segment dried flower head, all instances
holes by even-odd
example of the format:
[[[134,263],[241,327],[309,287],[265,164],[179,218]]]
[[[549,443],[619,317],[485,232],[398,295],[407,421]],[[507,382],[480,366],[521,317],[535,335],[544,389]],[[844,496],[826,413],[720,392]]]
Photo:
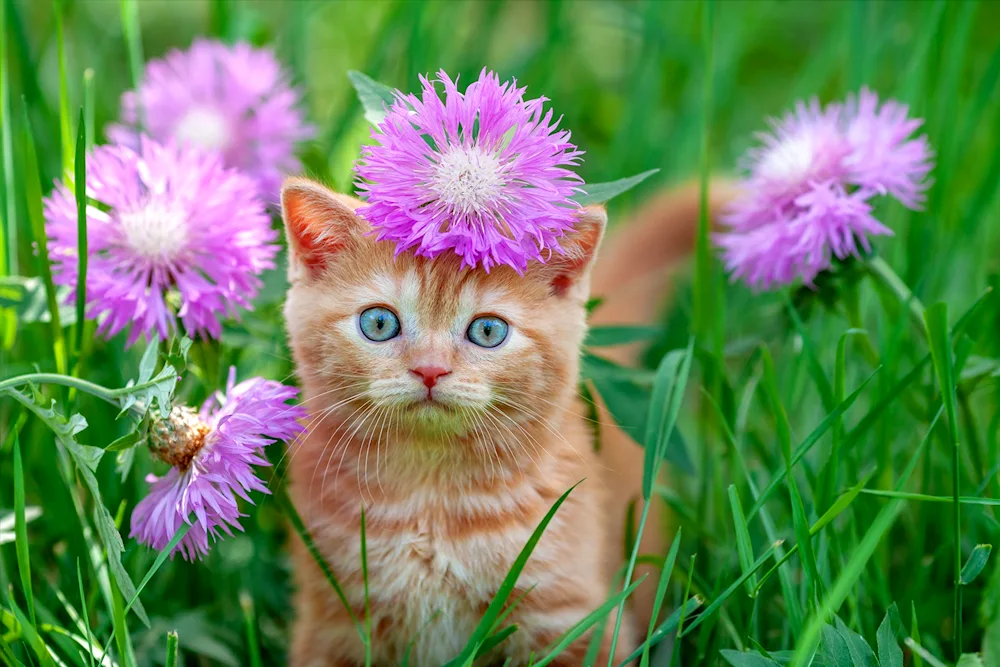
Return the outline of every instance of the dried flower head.
[[[149,494],[139,502],[132,514],[130,536],[155,549],[164,550],[184,521],[191,527],[176,548],[186,559],[192,560],[206,554],[210,547],[209,538],[218,539],[220,531],[232,535],[232,529],[242,530],[237,496],[250,502],[249,491],[269,492],[254,471],[254,467],[270,465],[261,450],[276,441],[290,441],[300,433],[303,409],[286,403],[296,397],[297,389],[257,377],[235,384],[235,369],[231,369],[226,393],[213,396],[197,411],[188,407],[174,407],[167,419],[154,418],[149,435],[150,450],[160,460],[172,466],[162,478],[151,476],[146,480],[152,484]]]

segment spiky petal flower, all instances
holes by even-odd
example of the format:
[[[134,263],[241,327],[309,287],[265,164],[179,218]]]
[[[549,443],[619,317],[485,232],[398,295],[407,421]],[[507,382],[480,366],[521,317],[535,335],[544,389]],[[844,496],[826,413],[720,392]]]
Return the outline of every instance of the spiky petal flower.
[[[111,141],[133,146],[137,144],[140,130],[162,142],[171,140],[221,152],[228,166],[238,168],[254,178],[264,199],[270,204],[277,202],[277,193],[284,175],[298,173],[302,168],[294,153],[296,143],[312,138],[315,130],[305,122],[300,106],[300,94],[290,83],[272,49],[253,47],[246,43],[228,44],[206,39],[196,39],[187,51],[172,50],[164,58],[147,61],[142,83],[137,91],[126,92],[121,99],[121,124],[110,125],[106,133]]]
[[[722,218],[728,229],[715,237],[734,279],[742,279],[757,289],[787,284],[799,279],[810,285],[818,273],[829,268],[834,257],[841,259],[870,250],[869,236],[892,235],[892,231],[872,216],[872,199],[879,195],[889,195],[914,210],[922,205],[933,158],[926,136],[910,138],[923,121],[908,118],[908,108],[892,100],[879,105],[877,95],[864,87],[858,97],[850,96],[845,104],[831,104],[823,108],[814,98],[808,104],[801,102],[781,120],[771,120],[772,132],[759,134],[760,145],[751,149],[744,160],[748,171],[741,194]]]
[[[379,143],[365,147],[357,167],[358,185],[368,202],[356,212],[372,224],[379,238],[396,242],[397,252],[410,251],[430,258],[445,252],[456,252],[467,266],[480,265],[486,270],[504,263],[521,272],[530,260],[543,260],[552,252],[560,252],[558,239],[573,226],[578,206],[571,198],[580,191],[582,179],[567,167],[578,165],[582,154],[570,141],[570,131],[558,129],[559,120],[543,108],[546,97],[524,100],[525,88],[518,88],[515,80],[502,83],[497,75],[484,69],[463,94],[443,70],[435,81],[421,77],[423,89],[420,97],[396,92],[394,105],[371,135]],[[446,97],[442,100],[435,87],[440,82]]]
[[[150,448],[156,457],[172,466],[161,479],[151,475],[146,480],[152,485],[149,494],[138,503],[132,514],[130,536],[154,549],[163,550],[184,522],[191,524],[188,532],[175,548],[187,561],[203,556],[210,549],[209,536],[216,541],[222,532],[232,536],[232,529],[242,530],[237,497],[251,502],[250,491],[270,492],[254,472],[254,466],[269,466],[262,450],[274,441],[291,441],[302,431],[299,421],[306,414],[300,407],[286,404],[297,396],[297,389],[257,377],[235,384],[235,369],[231,369],[225,394],[219,393],[208,400],[199,411],[186,407],[175,407],[168,418],[155,420],[150,429]]]
[[[99,332],[110,337],[129,326],[129,345],[143,333],[166,338],[176,327],[172,306],[179,306],[177,313],[189,335],[221,335],[220,316],[234,314],[238,305],[248,309],[261,284],[258,274],[273,266],[276,236],[251,178],[225,167],[220,156],[195,149],[159,144],[142,136],[137,151],[125,146],[97,146],[87,158],[87,196],[100,204],[87,206],[88,266],[86,292],[88,317],[99,320]],[[74,194],[61,182],[44,202],[49,247],[55,283],[76,288],[78,265],[77,211]]]

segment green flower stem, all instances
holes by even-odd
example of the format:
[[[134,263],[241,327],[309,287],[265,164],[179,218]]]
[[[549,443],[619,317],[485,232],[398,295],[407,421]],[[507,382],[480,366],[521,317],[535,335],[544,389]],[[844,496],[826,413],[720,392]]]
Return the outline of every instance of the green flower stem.
[[[875,256],[866,261],[866,267],[868,272],[874,280],[891,293],[895,294],[901,304],[907,308],[914,323],[916,329],[921,335],[925,335],[924,320],[924,306],[915,296],[905,283],[881,257]]]
[[[156,385],[159,381],[152,380],[144,383],[116,389],[111,389],[75,377],[53,373],[34,373],[9,378],[0,382],[0,391],[30,383],[59,385],[77,389],[116,405],[119,398]]]

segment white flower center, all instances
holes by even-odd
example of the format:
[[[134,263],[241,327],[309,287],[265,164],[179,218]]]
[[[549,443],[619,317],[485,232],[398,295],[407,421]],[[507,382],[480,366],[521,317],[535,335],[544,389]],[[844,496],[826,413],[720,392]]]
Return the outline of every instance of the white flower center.
[[[814,139],[807,133],[802,133],[797,136],[791,137],[779,143],[761,160],[759,168],[761,175],[769,179],[790,182],[800,181],[808,177],[815,167],[815,160],[816,148]]]
[[[188,238],[186,216],[183,211],[166,207],[160,204],[150,204],[138,210],[118,213],[118,219],[124,232],[126,243],[133,251],[145,258],[165,262],[173,260],[186,245]]]
[[[500,161],[496,154],[484,151],[476,146],[468,148],[457,146],[441,157],[430,184],[431,189],[458,214],[465,214],[482,211],[499,197],[505,184]]]
[[[204,107],[195,107],[186,113],[175,126],[174,133],[179,142],[198,146],[210,150],[224,150],[229,146],[231,139],[231,134],[228,121],[220,112]]]

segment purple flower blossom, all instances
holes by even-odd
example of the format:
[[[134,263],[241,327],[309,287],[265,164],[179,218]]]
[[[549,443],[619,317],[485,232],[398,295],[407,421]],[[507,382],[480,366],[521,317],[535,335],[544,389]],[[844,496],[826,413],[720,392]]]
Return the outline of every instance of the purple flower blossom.
[[[272,50],[255,48],[245,43],[230,45],[211,40],[196,39],[187,51],[173,50],[163,58],[147,62],[142,83],[138,91],[125,92],[121,102],[121,124],[109,126],[107,133],[110,141],[136,147],[140,130],[161,142],[172,140],[222,152],[227,166],[238,168],[254,178],[263,198],[270,204],[277,202],[277,193],[284,175],[300,172],[301,166],[294,152],[296,143],[312,138],[315,129],[306,124],[300,107],[300,95],[292,86]]]
[[[97,146],[87,158],[87,195],[103,206],[87,206],[88,266],[86,292],[88,317],[99,320],[98,333],[111,337],[129,326],[128,345],[134,343],[142,333],[166,338],[176,327],[174,308],[189,335],[221,335],[220,315],[235,314],[237,305],[248,309],[261,284],[258,275],[273,264],[276,236],[251,179],[224,166],[220,156],[196,149],[160,145],[142,136],[137,151],[125,146]],[[76,196],[60,182],[45,202],[46,227],[55,283],[76,288],[78,265]]]
[[[800,278],[810,286],[818,273],[829,268],[834,257],[841,259],[870,250],[869,236],[890,235],[894,232],[873,217],[871,199],[886,194],[915,210],[923,203],[933,156],[925,135],[910,139],[923,121],[908,118],[908,108],[892,100],[879,105],[877,95],[864,87],[858,97],[850,96],[845,104],[831,104],[822,109],[817,100],[797,103],[795,110],[780,120],[771,120],[772,132],[758,134],[760,144],[749,151],[744,161],[749,173],[738,196],[722,219],[728,229],[715,237],[733,279],[742,279],[757,289],[791,283]]]
[[[461,256],[465,267],[480,264],[486,270],[503,263],[522,273],[529,260],[542,260],[553,252],[561,252],[558,239],[574,225],[578,206],[570,197],[581,191],[582,179],[567,167],[578,165],[582,154],[570,141],[570,131],[557,129],[560,121],[542,107],[547,98],[527,100],[515,81],[501,83],[497,75],[484,69],[463,94],[443,70],[434,81],[422,77],[422,97],[396,92],[394,105],[371,135],[379,144],[364,147],[357,169],[359,187],[368,202],[356,212],[370,222],[380,238],[397,243],[397,253],[412,249],[416,254],[432,258],[449,250]],[[434,84],[443,84],[446,99],[440,98]]]
[[[188,560],[199,558],[210,550],[209,535],[216,541],[222,532],[232,536],[232,529],[242,530],[237,496],[252,503],[248,491],[270,492],[254,472],[254,466],[269,466],[262,449],[273,442],[293,440],[303,430],[299,422],[305,414],[301,407],[285,404],[297,396],[297,389],[257,377],[235,384],[235,369],[231,369],[226,394],[218,393],[207,401],[198,413],[187,407],[175,407],[166,420],[155,420],[150,432],[150,446],[155,455],[173,467],[161,479],[151,475],[146,480],[152,485],[149,494],[137,504],[132,514],[130,536],[158,551],[164,549],[184,522],[190,523],[190,529],[174,550]]]

